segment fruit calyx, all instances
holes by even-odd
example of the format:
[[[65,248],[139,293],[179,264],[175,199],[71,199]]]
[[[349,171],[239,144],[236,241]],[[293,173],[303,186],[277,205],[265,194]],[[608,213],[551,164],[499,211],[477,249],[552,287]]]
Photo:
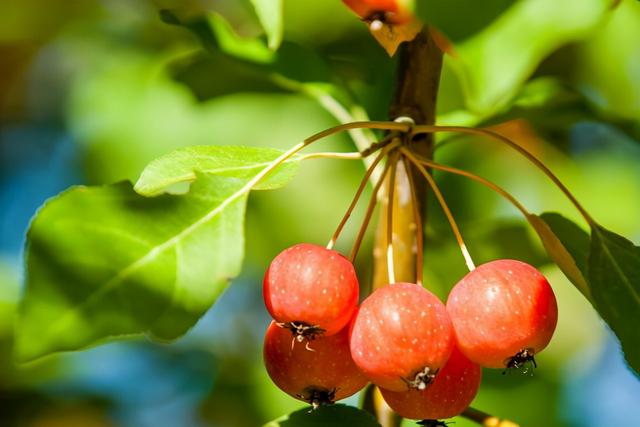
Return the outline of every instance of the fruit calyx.
[[[533,348],[525,348],[517,353],[513,356],[505,359],[504,363],[506,368],[503,374],[507,373],[507,370],[523,368],[523,373],[529,372],[529,366],[533,364],[533,368],[537,368],[537,364],[534,357],[535,352]]]
[[[310,325],[303,322],[276,322],[276,325],[282,328],[290,330],[294,338],[294,342],[302,342],[306,341],[306,348],[312,351],[312,349],[308,347],[309,342],[324,334],[325,329],[321,328],[317,325]]]
[[[297,395],[298,398],[312,405],[310,412],[316,410],[321,406],[331,405],[335,403],[335,398],[337,389],[336,388],[329,390],[325,388],[321,387],[310,386],[304,390],[301,394]]]
[[[449,423],[440,420],[428,419],[423,419],[425,420],[418,421],[417,424],[422,426],[429,427],[446,427]]]
[[[420,390],[425,390],[428,385],[432,383],[435,377],[439,370],[433,370],[429,367],[427,365],[424,369],[416,373],[412,380],[403,379],[409,388]]]

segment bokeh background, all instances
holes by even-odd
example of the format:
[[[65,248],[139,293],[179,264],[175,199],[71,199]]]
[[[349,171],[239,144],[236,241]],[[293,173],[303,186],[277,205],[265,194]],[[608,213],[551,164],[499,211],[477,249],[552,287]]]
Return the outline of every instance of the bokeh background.
[[[157,344],[141,339],[104,345],[78,353],[57,355],[22,367],[13,363],[11,354],[17,306],[22,292],[22,245],[30,219],[46,199],[76,183],[96,185],[127,179],[135,180],[147,162],[176,148],[191,145],[259,145],[286,148],[313,133],[336,124],[336,119],[310,97],[294,91],[275,90],[250,73],[241,74],[217,51],[203,48],[203,41],[187,30],[161,21],[159,9],[178,5],[189,12],[216,11],[243,37],[261,37],[261,28],[249,1],[227,0],[172,2],[140,0],[3,0],[0,4],[0,426],[5,427],[235,427],[258,426],[303,405],[274,388],[261,365],[261,339],[269,320],[259,292],[263,272],[270,259],[286,246],[303,241],[323,243],[331,236],[364,170],[360,162],[312,159],[286,189],[252,195],[248,208],[246,257],[243,272],[194,328],[174,344]],[[454,66],[446,62],[439,102],[440,123],[486,123],[519,140],[551,167],[603,225],[640,243],[640,3],[625,0],[587,31],[542,53],[509,101],[485,116],[470,109]],[[560,302],[560,321],[554,340],[538,361],[540,367],[533,376],[486,371],[475,407],[519,421],[524,426],[638,426],[640,383],[625,366],[616,340],[585,299],[549,261],[535,236],[514,210],[489,191],[459,178],[437,174],[477,262],[508,256],[535,264],[550,278]],[[289,1],[284,2],[285,41],[314,53],[328,68],[335,82],[366,108],[372,119],[385,119],[394,80],[395,59],[389,59],[358,20],[337,1]],[[534,212],[557,211],[583,225],[573,209],[541,174],[508,150],[486,141],[458,137],[437,150],[438,160],[467,168],[501,183]],[[427,286],[443,297],[465,271],[461,257],[437,205],[430,208],[425,265]],[[454,42],[465,42],[518,2],[494,1],[480,12],[475,2],[456,1],[441,22]],[[371,275],[369,236],[357,265],[363,284]],[[352,142],[344,135],[325,142],[324,150],[352,150]],[[350,247],[361,209],[338,246]],[[511,73],[509,60],[494,65],[496,81]],[[292,60],[288,66],[312,75],[315,67]],[[357,395],[346,403],[358,405]]]

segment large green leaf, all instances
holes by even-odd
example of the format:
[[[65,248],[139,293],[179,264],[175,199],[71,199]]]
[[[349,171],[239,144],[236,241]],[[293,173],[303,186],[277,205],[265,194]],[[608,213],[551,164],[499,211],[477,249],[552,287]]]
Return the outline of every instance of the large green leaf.
[[[481,31],[454,45],[455,53],[449,58],[449,62],[459,76],[465,95],[469,109],[486,117],[500,110],[513,98],[523,83],[527,80],[544,58],[561,46],[587,37],[602,21],[611,9],[611,0],[568,0],[560,2],[553,0],[523,0],[514,3]]]
[[[283,0],[251,0],[261,24],[267,35],[269,47],[272,49],[277,49],[282,40],[283,30],[283,19],[282,14]]]
[[[592,225],[591,248],[588,260],[588,277],[592,292],[595,305],[600,314],[613,330],[619,339],[627,362],[635,370],[636,374],[640,374],[640,247],[636,246],[630,241],[598,225]]]
[[[608,324],[620,340],[627,362],[636,372],[640,373],[640,300],[640,249],[631,242],[597,224],[591,225],[591,237],[573,222],[556,213],[545,213],[539,216],[531,215],[527,218],[540,237],[548,253],[563,272],[593,305],[600,315]]]
[[[268,148],[233,146],[194,146],[176,150],[151,162],[144,170],[134,187],[135,191],[142,195],[149,196],[157,195],[170,186],[196,180],[197,172],[246,179],[251,178],[262,169],[269,165],[271,161],[283,152]],[[296,172],[298,163],[296,159],[289,159],[280,168],[279,173],[268,176],[256,185],[253,189],[271,189],[280,187],[287,183]]]
[[[26,293],[21,305],[16,351],[19,360],[28,361],[54,352],[79,349],[118,336],[145,333],[163,340],[173,339],[185,333],[212,304],[240,269],[244,251],[243,226],[249,179],[263,169],[253,168],[253,175],[239,168],[235,175],[226,168],[223,175],[197,173],[189,193],[182,196],[169,195],[147,198],[136,193],[128,182],[99,187],[75,187],[48,201],[35,218],[28,233],[26,260]],[[273,171],[271,187],[284,184],[291,175],[291,164]],[[253,152],[252,161],[261,164],[271,161],[281,153],[266,148],[259,156],[257,150]],[[226,165],[235,155],[240,165],[248,166],[240,157],[242,150],[233,149],[227,153]],[[157,170],[154,178],[163,181]]]
[[[277,419],[266,424],[262,427],[323,427],[327,426],[340,427],[351,427],[355,426],[362,427],[381,427],[372,415],[366,412],[353,407],[337,404],[338,405],[324,406],[310,412],[309,409],[302,409]]]

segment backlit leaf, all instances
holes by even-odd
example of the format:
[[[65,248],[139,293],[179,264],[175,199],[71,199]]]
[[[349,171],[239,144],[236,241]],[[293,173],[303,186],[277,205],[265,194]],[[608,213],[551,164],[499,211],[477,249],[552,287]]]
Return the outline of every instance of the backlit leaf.
[[[636,374],[640,374],[640,247],[636,246],[630,241],[598,225],[593,225],[592,230],[591,250],[588,261],[588,278],[593,296],[594,303],[600,314],[619,338],[627,363],[635,370]]]
[[[174,339],[185,333],[215,301],[233,277],[239,273],[244,253],[243,225],[248,190],[246,183],[262,169],[249,166],[272,161],[281,153],[274,150],[254,150],[250,162],[239,162],[251,170],[239,169],[235,175],[230,170],[233,156],[240,151],[231,149],[226,160],[217,163],[228,166],[223,171],[191,172],[196,179],[185,196],[163,195],[151,198],[136,193],[128,182],[99,187],[74,187],[47,202],[34,219],[28,233],[26,255],[26,292],[21,304],[16,350],[18,360],[28,361],[54,352],[79,349],[116,337],[143,333],[162,340]],[[266,189],[283,185],[292,174],[290,166],[276,168]],[[158,166],[147,182],[167,182]],[[175,169],[167,167],[164,171],[170,175]],[[216,162],[205,157],[208,166]]]

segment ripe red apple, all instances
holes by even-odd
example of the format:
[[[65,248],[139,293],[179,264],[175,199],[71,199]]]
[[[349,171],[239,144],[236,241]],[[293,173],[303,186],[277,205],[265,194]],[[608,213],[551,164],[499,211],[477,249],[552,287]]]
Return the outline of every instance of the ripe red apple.
[[[444,305],[435,295],[418,285],[410,283],[397,283],[380,288],[363,301],[352,326],[351,337],[351,352],[356,364],[372,382],[381,387],[394,391],[405,391],[412,387],[422,389],[430,382],[434,375],[445,363],[453,349],[453,332],[450,320]]]
[[[447,309],[453,323],[457,343],[461,351],[471,360],[485,367],[495,368],[518,367],[530,359],[534,362],[533,357],[547,346],[553,334],[557,321],[557,305],[553,290],[543,275],[531,265],[515,260],[504,259],[494,261],[481,265],[469,273],[455,285],[448,298]]]
[[[263,284],[263,294],[266,307],[272,317],[284,327],[295,333],[300,341],[306,338],[313,339],[318,336],[330,336],[344,328],[351,319],[358,302],[359,286],[355,270],[351,262],[339,253],[321,246],[303,243],[295,245],[285,250],[275,257],[266,272]]]
[[[368,381],[364,375],[358,370],[351,357],[349,346],[348,326],[338,333],[331,336],[317,338],[310,344],[311,350],[299,345],[292,345],[292,333],[272,322],[267,330],[264,343],[264,361],[268,374],[278,387],[293,397],[310,403],[315,407],[322,404],[329,404],[352,395],[364,387]]]
[[[403,417],[411,419],[428,419],[435,420],[453,417],[463,412],[470,404],[476,395],[480,385],[482,372],[481,367],[464,356],[456,346],[446,364],[437,374],[432,383],[423,390],[412,389],[404,392],[393,392],[381,388],[382,396],[392,409]]]

